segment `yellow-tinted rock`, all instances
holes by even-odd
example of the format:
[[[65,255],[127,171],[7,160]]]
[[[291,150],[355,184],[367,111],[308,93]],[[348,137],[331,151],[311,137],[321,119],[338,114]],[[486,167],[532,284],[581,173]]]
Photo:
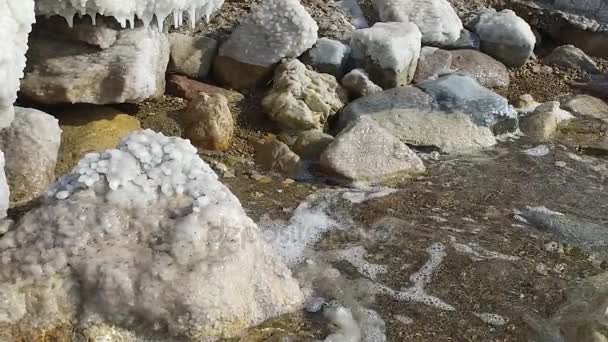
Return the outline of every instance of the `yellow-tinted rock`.
[[[140,122],[134,117],[123,113],[115,108],[104,106],[87,106],[75,106],[66,110],[61,111],[59,115],[60,125],[63,131],[62,140],[57,166],[55,171],[57,175],[65,174],[74,167],[82,156],[89,152],[100,151],[116,147],[122,138],[126,137],[129,133],[141,129]]]

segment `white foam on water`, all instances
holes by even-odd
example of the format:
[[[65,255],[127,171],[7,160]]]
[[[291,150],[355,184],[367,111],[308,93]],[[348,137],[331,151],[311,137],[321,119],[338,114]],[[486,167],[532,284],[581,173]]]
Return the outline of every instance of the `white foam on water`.
[[[493,251],[488,250],[480,246],[476,242],[471,242],[466,244],[458,243],[455,237],[451,236],[450,237],[451,246],[457,251],[461,253],[469,255],[473,260],[490,260],[495,259],[507,261],[516,261],[520,259],[519,257],[506,255]]]
[[[508,319],[507,319],[500,315],[491,313],[474,313],[475,316],[479,318],[485,323],[494,326],[502,326],[508,323]]]
[[[363,246],[356,246],[341,250],[330,252],[328,256],[332,259],[340,261],[346,261],[356,268],[359,273],[365,277],[370,279],[375,280],[379,274],[385,274],[388,270],[387,266],[368,262],[365,258],[367,253]]]
[[[548,146],[544,145],[541,145],[522,151],[526,154],[530,156],[537,157],[541,157],[549,154],[550,152]]]
[[[347,191],[342,194],[342,197],[352,203],[358,204],[363,203],[372,199],[384,197],[394,193],[399,190],[395,189],[384,187],[373,189],[367,191],[365,190],[359,190]]]

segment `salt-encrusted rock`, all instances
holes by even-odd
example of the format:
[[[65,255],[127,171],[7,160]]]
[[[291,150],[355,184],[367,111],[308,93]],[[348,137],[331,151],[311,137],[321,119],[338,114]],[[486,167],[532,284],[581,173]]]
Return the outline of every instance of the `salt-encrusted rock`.
[[[163,95],[165,88],[165,74],[169,58],[169,43],[165,35],[156,28],[146,27],[120,30],[115,43],[109,48],[102,50],[81,42],[76,42],[67,38],[63,39],[56,32],[42,31],[35,25],[31,37],[28,68],[22,83],[21,92],[28,99],[47,104],[68,103],[87,103],[98,104],[121,103],[137,103],[149,98]]]
[[[26,60],[25,55],[28,48],[28,35],[31,30],[31,24],[35,22],[34,5],[34,0],[20,0],[18,1],[2,1],[0,4],[0,25],[3,29],[0,33],[0,68],[2,76],[2,81],[0,87],[0,128],[8,127],[13,119],[14,115],[13,104],[17,98],[17,92],[20,87],[20,80],[23,76],[23,71],[26,65]],[[0,206],[0,216],[2,216],[1,204]]]
[[[183,123],[185,137],[192,141],[194,146],[209,150],[223,151],[228,149],[231,145],[234,132],[234,121],[226,97],[220,94],[209,94],[201,93],[199,96],[191,101],[180,117],[180,119]]]
[[[570,113],[560,108],[560,103],[556,101],[551,101],[540,105],[529,115],[524,117],[521,121],[520,128],[524,133],[534,139],[541,141],[545,141],[549,139],[557,132],[558,126],[561,122],[570,120],[574,118]]]
[[[302,166],[301,164],[300,157],[289,148],[286,144],[275,139],[269,139],[255,142],[255,160],[256,164],[267,170],[279,172],[292,177],[297,175]]]
[[[452,72],[451,66],[453,57],[450,51],[443,50],[438,48],[425,46],[421,50],[419,61],[413,81],[417,83],[421,82],[430,78],[437,77],[440,75]]]
[[[441,109],[448,112],[458,112],[468,114],[477,125],[491,128],[497,134],[503,133],[509,131],[514,131],[517,127],[517,112],[509,105],[508,100],[500,95],[489,90],[480,85],[476,80],[467,74],[454,73],[439,78],[435,80],[429,80],[419,83],[418,86],[431,96]]]
[[[36,26],[36,30],[44,32],[53,32],[62,39],[77,42],[82,42],[104,49],[111,47],[117,40],[119,32],[121,29],[120,25],[113,17],[96,16],[95,25],[91,25],[91,21],[87,18],[74,18],[72,27],[66,25],[65,19],[59,16],[51,16],[37,21]]]
[[[180,75],[169,75],[167,78],[166,92],[169,94],[186,99],[190,101],[199,96],[201,92],[209,94],[220,94],[226,97],[229,102],[240,102],[245,98],[241,93],[215,86],[188,78]]]
[[[328,173],[352,181],[382,181],[395,176],[405,174],[417,174],[425,171],[425,167],[421,159],[406,145],[371,119],[366,117],[361,117],[343,130],[321,155],[320,163],[323,170]]]
[[[321,37],[325,37],[342,41],[348,41],[352,33],[356,29],[350,20],[350,14],[348,10],[335,1],[315,0],[303,0],[302,3],[306,10],[311,16],[318,26],[318,35]]]
[[[432,97],[416,87],[400,87],[385,91],[356,100],[343,109],[338,118],[337,128],[342,129],[362,116],[368,116],[376,121],[379,125],[387,130],[407,144],[413,146],[434,147],[446,153],[477,149],[491,146],[496,144],[496,140],[490,128],[476,125],[467,114],[461,113],[447,113],[439,110]]]
[[[87,155],[74,170],[51,187],[44,203],[24,216],[18,225],[0,240],[3,266],[0,270],[0,287],[6,300],[2,309],[13,313],[9,320],[0,323],[3,332],[26,331],[35,337],[37,332],[71,330],[71,325],[91,329],[114,325],[129,333],[131,337],[95,335],[97,340],[200,340],[201,336],[209,339],[237,336],[242,330],[268,319],[300,308],[303,303],[302,292],[288,269],[261,237],[256,225],[246,214],[236,197],[218,180],[213,170],[198,157],[196,149],[186,141],[148,130],[131,134],[117,149]],[[107,333],[118,333],[111,328]]]
[[[374,5],[379,12],[380,19],[385,22],[411,22],[417,25],[422,34],[422,42],[426,45],[431,45],[442,46],[449,45],[459,39],[463,26],[456,12],[448,0],[374,0]]]
[[[217,81],[235,88],[251,88],[265,82],[271,77],[274,66],[284,58],[296,58],[314,45],[317,40],[318,26],[298,0],[264,0],[248,17],[244,18],[225,43],[221,46],[213,67],[214,75]]]
[[[184,75],[195,78],[205,78],[210,71],[213,60],[217,54],[218,44],[216,40],[205,36],[190,36],[178,33],[172,33],[168,35],[171,48],[169,70]]]
[[[487,55],[476,50],[463,49],[461,50],[451,51],[452,57],[451,69],[464,72],[470,75],[482,86],[490,88],[504,88],[508,87],[510,83],[510,79],[508,70],[504,64]]]
[[[489,11],[481,14],[475,27],[475,32],[479,35],[481,42],[481,50],[491,56],[495,58],[508,66],[516,67],[525,64],[527,60],[531,57],[535,45],[536,39],[529,24],[510,10],[504,10],[500,12],[495,12]]]
[[[357,30],[353,33],[350,43],[352,50],[352,55],[358,67],[364,68],[368,73],[372,81],[385,89],[407,84],[413,79],[420,55],[421,43],[421,32],[415,24],[406,22],[377,23],[371,28]]]
[[[319,130],[309,130],[311,131],[306,131],[299,134],[296,141],[292,147],[293,151],[299,155],[302,159],[318,161],[320,156],[327,147],[330,144],[334,141],[334,137]]]
[[[85,106],[74,106],[56,113],[60,120],[60,126],[63,132],[56,170],[56,174],[61,175],[67,173],[77,164],[80,159],[90,152],[99,152],[116,147],[120,141],[132,132],[141,129],[140,122],[134,117],[111,107],[103,106],[83,105]]]
[[[354,69],[342,78],[341,83],[348,92],[351,98],[357,98],[377,93],[382,91],[382,88],[371,81],[365,70],[361,69]]]
[[[61,130],[57,119],[52,116],[38,110],[27,108],[15,107],[15,118],[11,126],[0,131],[0,150],[4,151],[6,177],[11,190],[11,205],[16,206],[26,203],[40,196],[48,187],[55,178],[55,171],[61,139]]]
[[[5,174],[5,162],[4,153],[0,150],[0,219],[4,219],[7,215],[7,211],[10,205],[10,192],[9,188]]]
[[[444,48],[449,49],[468,49],[479,50],[481,44],[479,36],[475,33],[463,28],[458,39],[454,42],[444,47]]]
[[[76,15],[80,16],[89,15],[94,24],[96,23],[96,14],[114,17],[123,28],[135,26],[135,16],[147,26],[154,22],[161,26],[169,15],[173,15],[173,25],[178,26],[182,24],[183,13],[186,11],[193,27],[197,20],[203,18],[208,21],[211,14],[222,6],[225,0],[148,0],[144,1],[86,0],[36,0],[36,14],[42,16],[58,15],[64,17],[68,24],[72,26]]]
[[[272,88],[266,97],[262,100],[262,105],[269,118],[277,122],[284,128],[297,130],[322,129],[329,117],[342,108],[346,102],[346,93],[337,82],[334,76],[326,74],[320,74],[310,70],[296,58],[284,62],[277,68]]]
[[[351,17],[351,22],[356,29],[367,28],[369,27],[367,20],[357,0],[342,0],[337,2],[341,7],[348,11]]]
[[[555,65],[567,68],[579,69],[589,73],[595,74],[600,72],[595,61],[588,56],[581,50],[572,45],[563,45],[554,49],[548,56],[544,58],[544,63],[551,65]]]
[[[332,75],[339,79],[344,75],[344,71],[348,62],[351,52],[350,46],[336,40],[327,38],[322,38],[317,41],[314,47],[305,54],[303,58],[304,63],[311,66],[315,70],[321,73],[331,74]]]
[[[608,104],[602,100],[588,95],[577,95],[572,98],[566,102],[563,106],[566,109],[578,116],[598,119],[604,121],[608,123]]]

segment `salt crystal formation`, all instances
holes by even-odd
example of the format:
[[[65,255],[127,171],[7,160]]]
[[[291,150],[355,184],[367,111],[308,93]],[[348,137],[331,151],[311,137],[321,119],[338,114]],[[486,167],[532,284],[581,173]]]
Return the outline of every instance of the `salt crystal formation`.
[[[34,9],[34,4],[33,0],[2,0],[0,3],[0,78],[3,82],[0,86],[0,128],[8,127],[13,119],[14,115],[13,104],[17,98],[16,94],[19,89],[19,79],[23,77],[23,70],[26,64],[25,54],[28,48],[27,43],[28,39],[28,35],[31,30],[31,24],[35,22]]]
[[[26,331],[40,331],[75,322],[86,330],[110,324],[134,333],[142,329],[156,338],[165,334],[198,341],[202,335],[206,338],[236,336],[242,329],[299,308],[304,300],[301,290],[289,271],[260,237],[258,227],[246,215],[237,198],[218,180],[214,172],[196,155],[196,149],[185,140],[146,130],[131,134],[114,150],[89,154],[68,174],[51,187],[43,205],[25,215],[18,225],[0,240],[0,298],[8,298],[0,310],[0,330],[6,335],[15,325]]]
[[[95,25],[96,14],[114,17],[125,28],[128,24],[132,29],[135,24],[136,17],[143,21],[144,25],[149,25],[154,19],[159,27],[169,15],[173,15],[174,26],[180,26],[183,20],[183,13],[187,12],[193,27],[198,19],[204,18],[208,20],[211,14],[222,6],[225,0],[125,0],[119,1],[111,0],[36,0],[36,15],[59,15],[65,18],[69,25],[72,26],[74,15],[89,15]]]

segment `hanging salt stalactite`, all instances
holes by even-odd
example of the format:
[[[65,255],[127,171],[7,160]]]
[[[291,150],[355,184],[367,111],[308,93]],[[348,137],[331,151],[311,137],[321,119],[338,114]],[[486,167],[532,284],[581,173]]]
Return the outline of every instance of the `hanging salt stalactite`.
[[[154,20],[161,30],[166,17],[173,14],[173,27],[180,27],[183,23],[183,15],[185,11],[189,16],[190,23],[193,29],[201,17],[207,22],[213,12],[219,9],[225,0],[125,0],[121,1],[111,0],[36,0],[36,14],[41,15],[58,15],[64,17],[69,26],[73,28],[74,15],[89,15],[92,19],[92,24],[96,24],[95,14],[114,17],[123,28],[135,28],[136,18],[142,21],[145,26],[150,25]]]

